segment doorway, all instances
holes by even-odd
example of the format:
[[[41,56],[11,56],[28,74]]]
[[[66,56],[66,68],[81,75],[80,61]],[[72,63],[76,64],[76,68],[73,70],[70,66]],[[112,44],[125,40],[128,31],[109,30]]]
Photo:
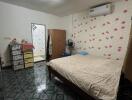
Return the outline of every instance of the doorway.
[[[34,48],[33,52],[34,56],[34,62],[37,62],[42,61],[46,59],[46,26],[45,25],[32,23],[31,25],[32,29],[32,37]]]

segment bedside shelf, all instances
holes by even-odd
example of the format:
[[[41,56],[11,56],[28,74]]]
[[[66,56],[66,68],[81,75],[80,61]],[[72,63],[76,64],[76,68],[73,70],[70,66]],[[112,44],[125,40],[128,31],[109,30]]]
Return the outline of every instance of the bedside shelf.
[[[24,43],[22,47],[23,51],[23,54],[24,58],[23,56],[24,62],[24,67],[27,68],[35,66],[34,65],[33,53],[33,49],[31,48],[32,49],[27,48],[29,49],[23,47],[28,47],[26,46],[28,45],[24,46]]]

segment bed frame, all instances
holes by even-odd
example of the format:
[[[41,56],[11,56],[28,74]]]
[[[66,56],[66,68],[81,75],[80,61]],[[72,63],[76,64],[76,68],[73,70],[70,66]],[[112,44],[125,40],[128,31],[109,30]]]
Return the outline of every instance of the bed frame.
[[[64,82],[64,84],[65,84],[75,91],[79,96],[80,94],[80,97],[84,100],[96,100],[94,98],[90,96],[81,89],[75,85],[75,84],[71,82],[61,75],[50,66],[46,66],[48,67],[49,75],[49,79],[51,80],[52,79],[52,75],[53,75],[59,78],[60,80]]]

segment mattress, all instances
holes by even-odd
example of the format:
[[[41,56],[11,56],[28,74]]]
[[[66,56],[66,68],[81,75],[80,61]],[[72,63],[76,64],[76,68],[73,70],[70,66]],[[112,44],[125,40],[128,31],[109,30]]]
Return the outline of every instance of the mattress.
[[[108,100],[116,100],[116,99],[118,88],[123,62],[122,60],[111,60],[95,56],[90,55],[86,56],[78,55],[75,55],[67,57],[61,58],[60,58],[52,60],[46,64],[50,66],[64,77],[76,85],[81,89],[87,93],[89,95],[95,98],[95,99]]]

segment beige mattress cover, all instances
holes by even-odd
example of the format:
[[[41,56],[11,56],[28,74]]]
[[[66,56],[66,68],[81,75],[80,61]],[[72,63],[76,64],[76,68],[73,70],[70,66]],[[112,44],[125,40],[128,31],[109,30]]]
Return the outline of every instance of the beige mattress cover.
[[[92,96],[96,99],[109,100],[116,100],[117,92],[120,78],[123,61],[119,60],[120,61],[115,60],[111,60],[95,56],[90,55],[86,56],[78,55],[74,55],[68,57],[60,58],[53,60],[52,60],[46,64],[49,65],[55,70],[67,79],[72,82],[88,94]]]

